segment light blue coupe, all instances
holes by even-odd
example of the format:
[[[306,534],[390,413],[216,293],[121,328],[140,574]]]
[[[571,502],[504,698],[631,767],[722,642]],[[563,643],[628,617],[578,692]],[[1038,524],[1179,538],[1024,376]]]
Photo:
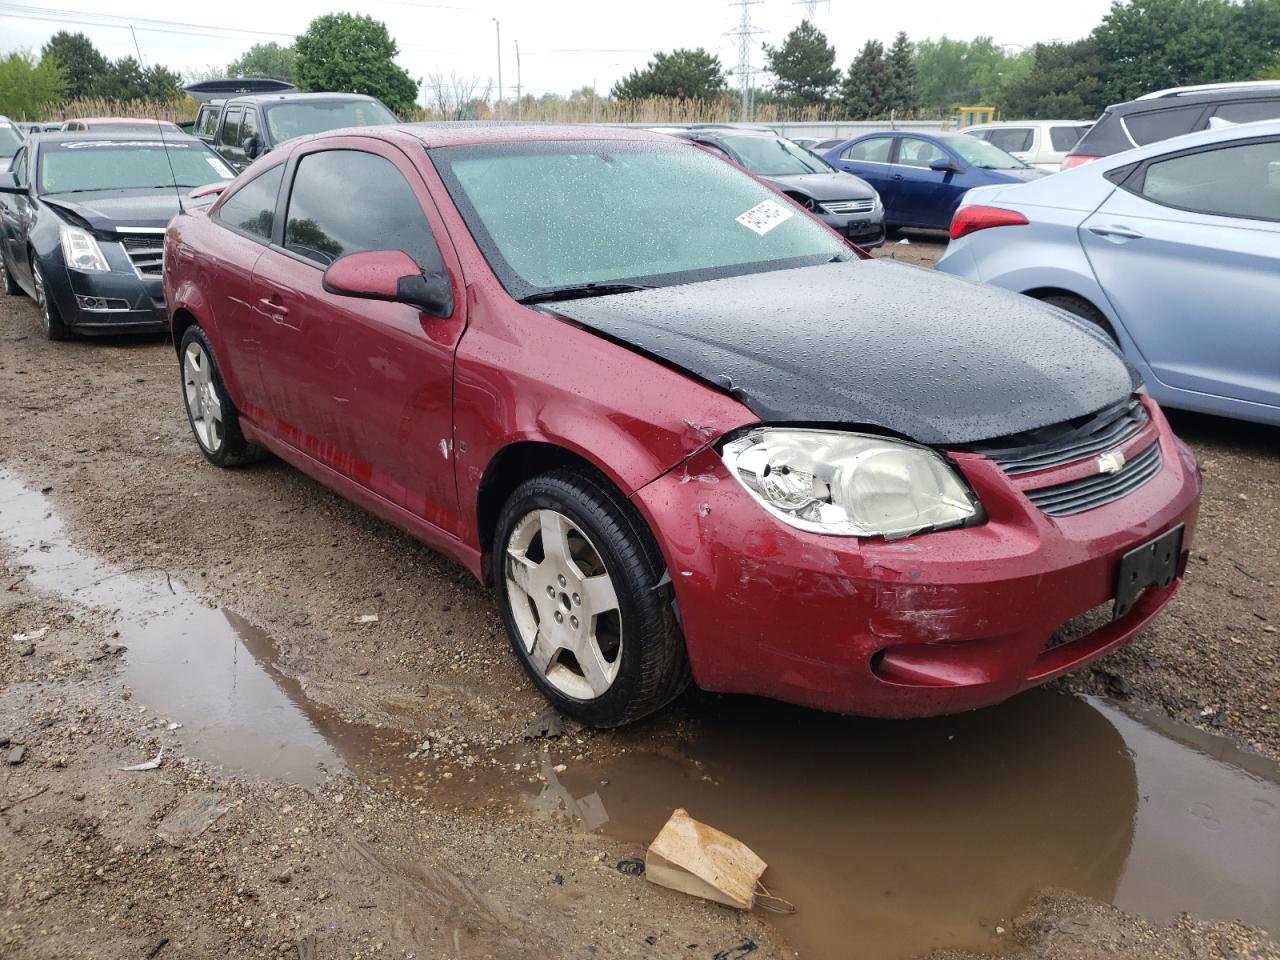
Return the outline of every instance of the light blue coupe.
[[[1164,405],[1280,425],[1280,121],[1272,120],[1203,131],[1128,151],[1028,184],[978,188],[967,193],[951,224],[951,242],[938,266],[940,270],[1027,294],[1086,318],[1109,332],[1141,373],[1152,396]]]

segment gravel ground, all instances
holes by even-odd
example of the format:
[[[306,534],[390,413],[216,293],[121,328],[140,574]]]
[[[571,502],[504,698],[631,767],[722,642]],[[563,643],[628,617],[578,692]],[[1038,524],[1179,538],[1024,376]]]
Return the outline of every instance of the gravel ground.
[[[196,454],[180,406],[173,348],[150,340],[46,344],[29,300],[0,302],[0,468],[47,496],[77,544],[119,569],[160,571],[263,629],[272,638],[274,666],[311,704],[394,744],[403,758],[425,734],[434,740],[428,787],[406,789],[393,768],[355,767],[307,785],[234,775],[193,755],[168,715],[133,698],[113,636],[117,615],[110,605],[83,606],[31,583],[21,559],[0,543],[0,755],[11,762],[0,769],[0,954],[7,958],[220,956],[355,957],[791,957],[799,955],[760,913],[742,915],[653,889],[613,868],[636,849],[571,826],[517,800],[542,788],[543,751],[549,764],[607,763],[611,755],[679,742],[706,704],[695,695],[637,730],[606,736],[583,731],[548,742],[522,736],[543,707],[510,655],[489,596],[462,571],[276,461],[230,473],[210,467]],[[1129,647],[1061,685],[1067,690],[1125,696],[1234,739],[1257,753],[1280,757],[1277,697],[1280,432],[1218,420],[1178,416],[1175,423],[1205,465],[1205,499],[1188,582],[1165,615]],[[1272,940],[1242,925],[1189,918],[1157,926],[1065,891],[1046,891],[1012,921],[1004,954],[1029,958],[1280,956]],[[167,842],[156,831],[178,809],[203,800],[226,811],[198,836]],[[928,265],[941,247],[913,237],[909,245],[891,243],[880,253]],[[166,759],[157,771],[122,772],[163,747]],[[33,641],[9,640],[42,624],[49,632]],[[377,627],[352,622],[376,612]]]

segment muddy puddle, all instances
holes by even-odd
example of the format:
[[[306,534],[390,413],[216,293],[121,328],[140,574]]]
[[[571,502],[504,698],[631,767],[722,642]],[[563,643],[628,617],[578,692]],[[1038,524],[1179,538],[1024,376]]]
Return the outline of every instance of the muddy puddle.
[[[610,735],[608,762],[571,764],[552,787],[569,802],[591,798],[579,812],[639,854],[676,806],[742,839],[770,864],[764,879],[772,891],[798,904],[798,915],[777,918],[777,929],[804,958],[911,957],[936,946],[998,950],[1011,917],[1044,885],[1065,887],[1162,922],[1184,910],[1204,918],[1234,918],[1280,934],[1280,768],[1217,738],[1156,715],[1036,690],[995,709],[931,721],[883,722],[830,716],[748,698],[693,697],[680,709],[690,732],[664,737],[660,717],[638,730]],[[397,789],[414,788],[403,732],[349,723],[309,699],[299,684],[276,669],[270,639],[231,613],[212,608],[162,570],[114,568],[72,544],[49,499],[0,471],[0,532],[35,588],[109,612],[126,650],[122,677],[137,704],[180,723],[181,751],[235,771],[309,784],[342,767]],[[520,776],[484,775],[484,792],[514,803],[535,789]],[[680,894],[641,886],[637,893],[660,902]],[[439,798],[458,803],[458,789]]]

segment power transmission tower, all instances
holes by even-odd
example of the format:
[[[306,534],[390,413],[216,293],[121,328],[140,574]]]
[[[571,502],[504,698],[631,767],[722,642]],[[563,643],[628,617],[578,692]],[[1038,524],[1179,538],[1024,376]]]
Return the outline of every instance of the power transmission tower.
[[[796,5],[801,6],[804,10],[804,19],[809,21],[812,24],[816,24],[817,9],[824,0],[795,0]],[[830,0],[825,0],[828,10],[830,9]]]
[[[740,16],[737,29],[726,34],[738,38],[738,65],[736,71],[739,83],[741,102],[741,119],[744,123],[751,119],[752,81],[753,68],[750,61],[753,38],[766,31],[751,26],[751,7],[761,4],[764,0],[731,0],[730,6],[740,8]]]

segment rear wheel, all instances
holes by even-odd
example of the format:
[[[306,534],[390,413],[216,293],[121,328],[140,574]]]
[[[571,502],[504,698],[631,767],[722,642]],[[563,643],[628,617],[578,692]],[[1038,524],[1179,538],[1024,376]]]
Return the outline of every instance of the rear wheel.
[[[0,251],[0,285],[5,295],[18,295],[21,291],[8,269],[4,254]],[[0,244],[4,241],[0,236]]]
[[[46,337],[49,341],[63,341],[71,339],[72,331],[65,325],[56,306],[49,295],[42,270],[37,257],[33,254],[30,259],[36,307],[40,310]]]
[[[1056,307],[1088,321],[1098,327],[1114,341],[1118,342],[1114,330],[1104,314],[1091,303],[1080,297],[1070,294],[1053,294],[1039,298],[1042,302]]]
[[[496,542],[498,603],[514,650],[537,687],[558,710],[588,724],[607,728],[642,718],[674,699],[690,681],[683,641],[672,607],[670,585],[663,583],[666,568],[650,533],[628,503],[601,479],[578,471],[560,470],[526,481],[510,497],[499,518]]]
[[[222,467],[238,466],[258,460],[262,454],[261,449],[246,441],[240,429],[237,411],[228,396],[206,335],[199,326],[190,326],[183,336],[180,349],[183,397],[191,429],[201,451],[210,462]]]

